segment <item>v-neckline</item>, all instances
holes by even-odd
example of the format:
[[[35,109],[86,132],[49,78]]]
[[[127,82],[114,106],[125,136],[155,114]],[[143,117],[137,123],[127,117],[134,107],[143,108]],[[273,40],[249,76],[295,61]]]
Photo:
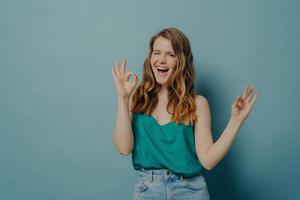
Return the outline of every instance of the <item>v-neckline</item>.
[[[148,115],[155,121],[157,125],[162,126],[160,127],[166,126],[172,123],[174,122],[172,121],[170,121],[164,124],[160,124],[155,118],[156,117],[152,116],[152,114]]]

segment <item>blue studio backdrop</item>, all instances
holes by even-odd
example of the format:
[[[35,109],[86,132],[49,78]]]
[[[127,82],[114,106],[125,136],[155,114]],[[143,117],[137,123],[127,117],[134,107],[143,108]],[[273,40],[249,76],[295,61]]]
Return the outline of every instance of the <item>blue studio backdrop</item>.
[[[208,99],[212,114],[212,129],[215,140],[219,137],[229,120],[232,104],[237,95],[241,94],[246,84],[254,85],[258,97],[255,107],[242,127],[229,152],[216,168],[211,171],[204,171],[212,200],[265,200],[300,199],[299,187],[300,165],[299,155],[300,137],[299,131],[300,99],[299,79],[300,47],[300,2],[295,0],[216,0],[184,1],[178,0],[152,1],[130,0],[125,1],[65,0],[40,1],[36,0],[19,1],[15,0],[0,0],[0,172],[0,200],[37,200],[44,199],[55,200],[93,200],[106,199],[110,200],[131,199],[137,175],[132,166],[131,155],[126,157],[119,154],[113,143],[113,132],[116,114],[117,96],[111,71],[114,60],[127,58],[128,69],[136,72],[141,80],[143,62],[148,52],[149,39],[156,32],[167,27],[177,27],[190,38],[197,74],[196,86],[197,92]]]

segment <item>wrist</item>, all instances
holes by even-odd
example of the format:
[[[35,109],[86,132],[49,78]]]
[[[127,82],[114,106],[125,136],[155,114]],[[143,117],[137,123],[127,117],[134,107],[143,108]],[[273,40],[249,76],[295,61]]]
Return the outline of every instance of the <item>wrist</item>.
[[[117,99],[119,100],[117,101],[126,101],[124,102],[129,101],[129,96],[121,96],[119,95]]]
[[[243,120],[238,119],[230,118],[229,123],[230,124],[235,127],[240,128],[243,123]]]

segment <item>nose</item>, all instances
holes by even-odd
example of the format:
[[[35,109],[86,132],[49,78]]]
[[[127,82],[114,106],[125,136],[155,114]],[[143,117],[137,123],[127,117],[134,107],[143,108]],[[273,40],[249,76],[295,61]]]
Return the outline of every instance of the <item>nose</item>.
[[[158,61],[160,62],[158,63],[166,63],[166,59],[164,55],[162,55],[160,56]]]

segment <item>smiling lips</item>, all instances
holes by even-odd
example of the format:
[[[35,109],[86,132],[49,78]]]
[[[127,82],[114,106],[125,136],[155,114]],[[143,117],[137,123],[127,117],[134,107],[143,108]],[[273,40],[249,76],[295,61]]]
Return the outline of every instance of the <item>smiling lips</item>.
[[[158,72],[163,74],[164,73],[168,72],[169,70],[170,69],[166,67],[162,67],[158,66],[156,67]]]

